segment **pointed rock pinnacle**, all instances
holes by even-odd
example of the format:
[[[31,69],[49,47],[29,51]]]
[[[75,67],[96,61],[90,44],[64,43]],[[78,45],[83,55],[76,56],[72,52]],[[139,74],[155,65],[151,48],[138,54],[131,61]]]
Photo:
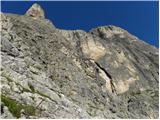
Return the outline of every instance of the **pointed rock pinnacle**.
[[[43,18],[41,19],[45,18],[44,12],[40,5],[36,3],[34,4],[30,7],[26,13],[27,16],[32,17],[36,19],[40,19]]]

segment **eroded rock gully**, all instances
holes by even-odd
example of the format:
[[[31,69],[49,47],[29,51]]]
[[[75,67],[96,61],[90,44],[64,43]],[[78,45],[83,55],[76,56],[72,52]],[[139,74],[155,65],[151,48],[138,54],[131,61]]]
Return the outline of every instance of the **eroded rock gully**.
[[[158,49],[143,42],[136,37],[130,34],[126,31],[118,27],[112,26],[104,26],[92,29],[89,33],[81,30],[62,30],[55,27],[52,22],[46,19],[43,9],[37,4],[35,4],[27,11],[25,15],[20,15],[1,13],[1,58],[2,62],[1,71],[1,117],[4,118],[158,118],[158,113],[159,105],[158,101],[159,95],[159,76]]]

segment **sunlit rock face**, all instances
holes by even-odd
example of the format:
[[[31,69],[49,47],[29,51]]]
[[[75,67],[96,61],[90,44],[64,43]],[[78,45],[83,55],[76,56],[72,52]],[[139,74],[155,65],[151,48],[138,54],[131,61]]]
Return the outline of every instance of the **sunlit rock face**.
[[[1,57],[2,61],[1,72],[1,117],[4,118],[104,118],[108,119],[119,118],[158,118],[159,112],[159,106],[158,102],[159,96],[159,76],[158,49],[145,43],[121,28],[112,25],[95,28],[88,32],[80,30],[64,30],[56,28],[54,26],[50,21],[45,18],[43,10],[38,4],[34,4],[24,15],[7,14],[3,13],[1,15]]]
[[[45,17],[44,12],[40,5],[39,5],[35,3],[36,4],[34,4],[30,7],[26,13],[27,16],[32,17],[36,19],[46,18]]]

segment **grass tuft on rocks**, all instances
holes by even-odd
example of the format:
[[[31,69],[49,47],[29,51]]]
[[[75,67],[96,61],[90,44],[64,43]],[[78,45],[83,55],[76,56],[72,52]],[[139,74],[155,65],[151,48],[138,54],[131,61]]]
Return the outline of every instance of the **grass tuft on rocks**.
[[[20,118],[21,116],[21,110],[24,110],[24,114],[27,116],[34,116],[36,111],[35,107],[34,107],[30,105],[23,105],[10,98],[3,95],[1,95],[1,100],[4,104],[4,105],[8,107],[9,111],[11,112],[14,117]]]

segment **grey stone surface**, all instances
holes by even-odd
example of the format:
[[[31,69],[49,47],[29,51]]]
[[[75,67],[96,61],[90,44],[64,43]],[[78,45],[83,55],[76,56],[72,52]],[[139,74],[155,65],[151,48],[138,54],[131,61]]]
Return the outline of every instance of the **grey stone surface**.
[[[36,3],[34,4],[30,7],[26,13],[27,16],[37,19],[44,19],[45,17],[44,12],[40,5]]]
[[[158,49],[140,40],[126,31],[118,27],[112,25],[95,28],[88,32],[77,30],[62,30],[54,27],[52,23],[44,17],[44,13],[41,7],[36,4],[31,7],[28,12],[24,15],[6,14],[2,13],[1,16],[1,56],[2,60],[1,75],[1,85],[2,95],[15,101],[20,104],[35,107],[35,115],[26,115],[25,110],[22,109],[20,118],[105,118],[109,119],[118,118],[158,118],[159,114],[159,84],[159,70]],[[3,100],[3,114],[1,109],[2,118],[16,118],[11,109]],[[33,11],[34,15],[30,16]]]

